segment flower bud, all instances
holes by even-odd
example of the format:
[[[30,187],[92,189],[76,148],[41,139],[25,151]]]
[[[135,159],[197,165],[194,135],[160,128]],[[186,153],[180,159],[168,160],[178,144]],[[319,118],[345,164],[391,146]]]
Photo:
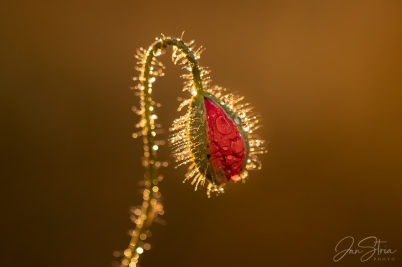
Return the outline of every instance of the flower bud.
[[[189,105],[188,113],[176,120],[171,129],[177,131],[170,139],[174,147],[174,154],[176,161],[181,162],[179,165],[191,162],[189,169],[186,175],[186,180],[192,179],[192,184],[196,183],[196,190],[199,183],[203,186],[206,180],[208,184],[208,196],[211,191],[221,193],[225,184],[232,180],[236,182],[246,178],[248,174],[247,170],[260,169],[260,163],[256,155],[265,152],[264,141],[252,134],[257,127],[258,118],[249,112],[253,109],[246,104],[239,103],[243,98],[232,94],[221,96],[221,88],[216,88],[207,92],[201,91],[194,95],[190,100],[186,100]]]

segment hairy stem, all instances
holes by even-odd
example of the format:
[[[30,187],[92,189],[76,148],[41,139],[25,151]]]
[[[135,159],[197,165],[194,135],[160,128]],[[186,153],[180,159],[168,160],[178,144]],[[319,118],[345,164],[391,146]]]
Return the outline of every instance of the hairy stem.
[[[163,206],[161,202],[158,185],[158,168],[157,155],[156,151],[158,147],[155,141],[156,131],[156,127],[154,122],[157,117],[153,113],[154,107],[154,102],[151,97],[152,89],[152,84],[157,76],[162,73],[155,70],[158,66],[163,67],[163,65],[157,62],[155,56],[159,55],[163,49],[170,45],[176,48],[172,58],[176,64],[179,60],[189,68],[191,68],[191,73],[192,87],[197,91],[203,91],[202,75],[198,64],[197,59],[202,51],[193,51],[191,47],[180,39],[172,37],[165,37],[163,35],[147,49],[143,53],[139,52],[139,59],[142,66],[139,70],[141,73],[138,79],[140,83],[137,87],[140,91],[140,103],[141,109],[138,113],[142,115],[141,122],[137,125],[143,129],[139,134],[143,136],[144,150],[143,164],[145,168],[145,188],[143,192],[143,202],[141,208],[134,210],[136,227],[132,233],[132,237],[128,247],[124,252],[124,257],[121,263],[122,267],[128,266],[133,267],[137,265],[138,259],[144,249],[148,249],[144,242],[149,228],[154,220],[163,210]],[[176,49],[180,52],[176,56]]]

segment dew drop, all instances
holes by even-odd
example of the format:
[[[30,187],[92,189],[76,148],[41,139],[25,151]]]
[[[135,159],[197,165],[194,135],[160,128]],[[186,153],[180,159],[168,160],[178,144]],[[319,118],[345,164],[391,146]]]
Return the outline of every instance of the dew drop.
[[[236,182],[240,180],[242,178],[237,174],[232,176],[231,175],[231,179]]]
[[[241,121],[240,117],[236,117],[234,120],[234,122],[238,125],[242,124],[241,123]]]
[[[229,123],[224,116],[219,116],[216,120],[216,124],[217,130],[221,133],[225,135],[230,134],[230,125]]]
[[[156,78],[155,80],[155,77],[152,77],[148,79],[148,82],[151,83],[155,82]]]
[[[195,88],[193,87],[191,87],[190,92],[192,96],[196,96],[197,94],[197,92]]]
[[[157,57],[161,55],[162,53],[161,49],[157,49],[156,51],[153,51],[154,56]]]

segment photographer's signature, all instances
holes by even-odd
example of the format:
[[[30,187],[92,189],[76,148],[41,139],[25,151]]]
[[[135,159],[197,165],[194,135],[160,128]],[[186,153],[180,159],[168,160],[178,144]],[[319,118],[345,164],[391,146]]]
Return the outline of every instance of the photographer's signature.
[[[339,241],[335,248],[335,252],[337,252],[333,259],[336,262],[340,261],[343,258],[348,254],[352,254],[356,255],[357,254],[361,255],[360,260],[362,263],[371,259],[375,260],[377,259],[381,262],[381,258],[386,259],[385,256],[387,254],[394,254],[397,250],[387,249],[386,246],[387,241],[382,241],[375,236],[371,236],[363,239],[357,244],[357,248],[353,248],[355,240],[352,236],[347,236]],[[340,251],[338,247],[342,244],[342,247],[348,246],[348,248]],[[392,261],[396,260],[392,257]]]

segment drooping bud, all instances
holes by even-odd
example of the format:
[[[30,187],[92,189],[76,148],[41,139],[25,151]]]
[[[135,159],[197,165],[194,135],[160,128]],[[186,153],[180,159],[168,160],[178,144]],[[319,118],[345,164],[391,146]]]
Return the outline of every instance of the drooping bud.
[[[176,160],[182,162],[178,165],[192,162],[186,175],[186,180],[192,179],[192,184],[196,183],[196,190],[199,183],[203,185],[207,180],[208,184],[208,196],[211,191],[219,193],[223,191],[223,187],[231,180],[235,181],[244,180],[248,174],[247,170],[260,169],[260,164],[256,154],[265,153],[264,142],[251,133],[257,128],[257,117],[250,114],[251,108],[246,104],[238,104],[243,98],[232,94],[221,96],[221,88],[214,88],[214,90],[200,91],[189,100],[182,103],[190,105],[187,114],[176,120],[171,129],[177,131],[170,139],[171,143],[175,146],[174,153]]]

